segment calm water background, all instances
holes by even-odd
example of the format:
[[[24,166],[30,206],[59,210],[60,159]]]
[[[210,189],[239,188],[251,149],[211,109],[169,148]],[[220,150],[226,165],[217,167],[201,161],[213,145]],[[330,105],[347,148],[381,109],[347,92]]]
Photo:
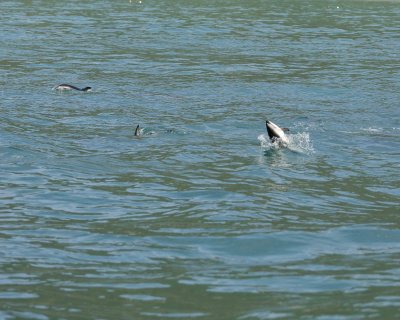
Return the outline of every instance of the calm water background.
[[[2,0],[0,10],[0,319],[395,319],[400,317],[400,173],[400,1],[300,1],[290,0],[252,1],[110,1]],[[262,143],[266,118],[291,129],[292,148],[278,150]],[[94,87],[92,93],[57,93],[51,87],[63,83]],[[145,129],[140,139],[133,135],[137,123]]]

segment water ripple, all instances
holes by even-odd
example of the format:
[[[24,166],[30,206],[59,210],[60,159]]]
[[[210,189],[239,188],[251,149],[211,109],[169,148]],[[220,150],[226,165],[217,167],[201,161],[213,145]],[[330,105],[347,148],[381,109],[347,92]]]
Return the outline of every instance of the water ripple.
[[[308,318],[384,318],[398,313],[399,259],[399,123],[398,39],[400,7],[397,1],[348,1],[342,5],[320,1],[219,1],[215,3],[200,1],[144,1],[85,2],[3,1],[0,16],[0,39],[2,43],[0,109],[0,260],[0,319],[119,318],[301,319]],[[275,149],[264,132],[266,118],[283,124],[291,129],[289,149]],[[57,92],[51,88],[62,82],[93,87],[93,92]],[[144,129],[142,137],[133,136],[138,123]]]

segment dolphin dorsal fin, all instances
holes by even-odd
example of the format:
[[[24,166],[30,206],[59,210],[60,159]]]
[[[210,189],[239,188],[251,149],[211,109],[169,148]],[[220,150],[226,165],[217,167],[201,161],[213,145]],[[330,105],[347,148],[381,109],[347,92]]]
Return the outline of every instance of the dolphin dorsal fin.
[[[137,136],[141,135],[140,134],[140,127],[138,124],[137,127],[136,127],[134,135]]]

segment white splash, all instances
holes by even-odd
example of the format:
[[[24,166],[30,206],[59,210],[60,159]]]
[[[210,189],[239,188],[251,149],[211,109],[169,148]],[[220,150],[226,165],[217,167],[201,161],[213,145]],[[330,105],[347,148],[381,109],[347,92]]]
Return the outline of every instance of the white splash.
[[[287,148],[292,151],[301,153],[306,154],[313,154],[314,150],[312,143],[310,139],[309,133],[303,132],[304,133],[290,134],[285,134],[288,139],[288,143]],[[267,134],[262,134],[258,136],[258,140],[260,141],[261,147],[264,151],[270,150],[281,149],[281,145],[271,142]]]

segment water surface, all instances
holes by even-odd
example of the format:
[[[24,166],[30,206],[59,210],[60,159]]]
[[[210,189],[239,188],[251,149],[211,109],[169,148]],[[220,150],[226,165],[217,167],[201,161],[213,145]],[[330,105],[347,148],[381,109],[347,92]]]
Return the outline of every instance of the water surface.
[[[2,1],[0,3],[0,319],[394,319],[400,316],[400,233],[399,228],[400,102],[400,3],[396,1],[163,1]],[[264,137],[266,118],[291,129],[289,149],[275,149]],[[53,91],[53,87],[60,83],[94,87],[91,93]],[[137,123],[145,129],[141,137],[133,137]]]

